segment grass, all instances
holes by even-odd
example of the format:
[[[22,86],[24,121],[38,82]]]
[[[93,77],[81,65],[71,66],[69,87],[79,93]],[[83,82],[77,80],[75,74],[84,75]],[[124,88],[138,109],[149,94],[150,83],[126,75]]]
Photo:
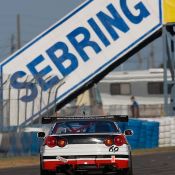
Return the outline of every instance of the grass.
[[[39,156],[23,156],[19,157],[3,157],[5,158],[1,157],[0,160],[0,169],[10,168],[21,167],[30,166],[34,166],[39,165]],[[145,155],[150,154],[162,153],[171,152],[175,153],[175,147],[167,147],[165,148],[148,149],[134,150],[132,152],[133,156]]]

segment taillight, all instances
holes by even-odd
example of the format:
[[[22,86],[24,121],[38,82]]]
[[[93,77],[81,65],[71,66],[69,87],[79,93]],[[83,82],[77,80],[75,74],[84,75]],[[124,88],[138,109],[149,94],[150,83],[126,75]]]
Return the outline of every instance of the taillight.
[[[124,135],[119,135],[114,138],[114,142],[116,146],[122,146],[123,144],[127,144],[127,142]]]
[[[67,144],[67,140],[63,138],[61,138],[57,141],[57,145],[60,147],[65,147]]]
[[[104,140],[104,144],[107,146],[112,146],[113,144],[113,139],[111,138],[107,138]]]
[[[52,136],[47,136],[49,137],[46,137],[45,141],[45,145],[47,145],[47,146],[52,148],[53,147],[57,146],[57,142],[56,138]]]

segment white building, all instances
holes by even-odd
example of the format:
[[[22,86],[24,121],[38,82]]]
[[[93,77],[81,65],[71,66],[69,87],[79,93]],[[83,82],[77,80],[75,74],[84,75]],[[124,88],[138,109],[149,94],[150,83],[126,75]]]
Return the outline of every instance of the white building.
[[[114,71],[109,74],[102,80],[100,82],[98,85],[99,89],[101,93],[103,105],[106,106],[116,106],[117,109],[119,105],[121,108],[125,108],[121,106],[123,106],[127,106],[131,104],[130,98],[131,96],[135,96],[140,106],[146,110],[146,108],[150,110],[148,111],[154,111],[150,114],[158,116],[163,115],[163,106],[164,102],[163,89],[163,69],[148,69],[150,70],[136,71],[130,71],[118,72]],[[129,108],[128,110],[127,108],[127,114],[128,112]],[[142,113],[144,113],[143,110]],[[170,74],[169,77],[170,79]]]

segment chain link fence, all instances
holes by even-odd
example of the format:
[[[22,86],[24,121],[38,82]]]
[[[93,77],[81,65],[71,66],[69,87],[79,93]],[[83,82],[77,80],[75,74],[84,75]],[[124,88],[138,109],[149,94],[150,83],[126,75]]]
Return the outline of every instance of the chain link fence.
[[[88,106],[76,107],[78,106],[70,107],[66,107],[61,110],[57,113],[57,117],[58,115],[63,116],[80,115],[82,116],[84,112],[86,115],[102,115],[111,114],[122,115],[126,115],[131,116],[131,114],[130,105],[102,105],[104,106],[99,105],[95,105],[93,106]],[[160,104],[157,104],[153,105],[140,105],[139,108],[140,112],[140,116],[141,118],[158,117],[164,116],[164,105]]]
[[[59,93],[59,88],[64,81],[55,86],[48,91],[43,91],[39,85],[35,81],[30,75],[26,77],[21,79],[21,82],[27,82],[34,83],[37,90],[37,95],[35,99],[30,101],[25,101],[20,100],[25,96],[30,96],[32,92],[31,87],[29,88],[28,86],[18,89],[13,88],[11,85],[11,76],[9,75],[4,76],[1,84],[0,93],[0,125],[0,129],[4,131],[4,128],[8,128],[13,126],[22,127],[30,125],[37,124],[41,122],[41,117],[43,116],[74,115],[82,115],[83,111],[87,114],[91,115],[106,114],[122,114],[131,116],[130,106],[126,105],[117,105],[103,106],[103,104],[100,93],[97,86],[95,86],[86,93],[86,92],[80,95],[74,100],[59,111],[57,111],[57,96],[60,92]],[[163,105],[140,105],[140,117],[158,117],[164,115],[163,109]]]

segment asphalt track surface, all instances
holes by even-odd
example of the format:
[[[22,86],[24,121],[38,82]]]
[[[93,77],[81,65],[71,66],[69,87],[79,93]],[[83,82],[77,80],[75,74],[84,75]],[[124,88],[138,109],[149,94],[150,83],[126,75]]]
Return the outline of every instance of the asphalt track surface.
[[[133,157],[133,161],[134,175],[175,175],[175,152],[168,152],[170,153],[165,153],[153,154],[149,155],[135,156]],[[0,175],[39,175],[39,167],[37,166],[33,166],[35,167],[24,167],[18,168],[4,169],[0,170]]]

